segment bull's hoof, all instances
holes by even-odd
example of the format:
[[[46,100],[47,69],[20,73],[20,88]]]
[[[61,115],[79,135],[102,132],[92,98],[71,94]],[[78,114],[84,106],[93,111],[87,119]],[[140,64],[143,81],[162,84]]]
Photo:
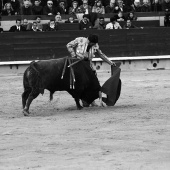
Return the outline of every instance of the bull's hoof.
[[[29,116],[29,112],[25,110],[23,110],[24,117],[25,116]]]
[[[81,106],[77,106],[78,111],[79,110],[83,109],[83,107]]]

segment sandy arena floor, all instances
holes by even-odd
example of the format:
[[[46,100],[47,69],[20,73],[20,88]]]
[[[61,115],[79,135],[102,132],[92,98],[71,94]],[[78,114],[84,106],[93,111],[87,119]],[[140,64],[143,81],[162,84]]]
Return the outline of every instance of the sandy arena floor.
[[[85,108],[80,111],[76,110],[75,101],[65,92],[55,92],[54,99],[50,104],[48,91],[45,92],[44,96],[39,96],[32,104],[30,110],[30,117],[24,117],[22,114],[21,99],[21,95],[23,91],[22,82],[22,76],[0,76],[0,170],[86,170],[170,170],[170,70],[157,70],[153,71],[135,71],[121,72],[122,88],[121,96],[115,106],[106,108],[96,107]],[[109,76],[109,74],[101,73],[98,76],[102,84]]]

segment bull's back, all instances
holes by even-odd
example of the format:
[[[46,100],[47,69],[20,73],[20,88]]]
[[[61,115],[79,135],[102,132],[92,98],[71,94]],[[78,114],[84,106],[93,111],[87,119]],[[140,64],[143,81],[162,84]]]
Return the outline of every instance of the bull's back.
[[[69,80],[73,78],[71,72],[70,68],[68,67],[69,63],[68,60],[64,71],[64,67],[66,60],[66,58],[59,58],[61,59],[43,60],[37,62],[37,67],[39,71],[40,69],[41,76],[43,80],[43,83],[47,89],[51,88],[57,90],[65,90],[70,89],[70,83],[72,82]],[[74,77],[75,75],[75,85],[76,89],[83,87],[92,86],[98,84],[98,80],[94,74],[88,62],[81,61],[73,66],[72,66]],[[63,79],[61,78],[62,76],[63,73]],[[74,62],[75,62],[75,60],[71,61]]]
[[[64,59],[54,59],[52,60],[43,60],[39,61],[36,63],[36,67],[40,73],[43,77],[47,76],[47,78],[50,77],[55,77],[60,75],[58,74],[61,74],[63,69],[64,63]]]
[[[41,76],[44,87],[45,88],[49,89],[49,91],[51,87],[54,90],[58,90],[62,87],[63,81],[61,79],[62,74],[64,66],[65,60],[65,58],[60,58],[62,59],[43,60],[37,62],[37,66],[36,66],[40,73],[40,77]]]

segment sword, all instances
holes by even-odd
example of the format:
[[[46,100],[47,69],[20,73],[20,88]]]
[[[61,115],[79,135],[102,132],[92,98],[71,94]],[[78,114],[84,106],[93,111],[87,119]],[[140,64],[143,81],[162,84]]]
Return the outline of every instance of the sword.
[[[96,49],[96,51],[100,58],[104,61],[110,65],[116,66],[116,64],[109,59],[103,52],[102,54],[102,51],[98,49]]]

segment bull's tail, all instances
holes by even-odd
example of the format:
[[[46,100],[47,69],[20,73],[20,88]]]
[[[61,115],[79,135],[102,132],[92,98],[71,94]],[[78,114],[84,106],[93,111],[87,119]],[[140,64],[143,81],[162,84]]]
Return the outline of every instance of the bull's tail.
[[[27,73],[27,69],[26,69],[23,75],[23,86],[25,90],[28,85],[28,79],[26,75]]]
[[[42,86],[42,81],[40,73],[37,67],[37,63],[34,61],[32,62],[31,62],[29,67],[27,69],[24,74],[24,89],[27,85],[28,88],[28,86],[35,89],[38,89],[41,94],[45,93],[44,92],[44,90]]]
[[[38,76],[40,76],[39,72],[36,67],[36,62],[34,61],[33,60],[30,64],[30,68],[31,68],[35,71]]]
[[[34,62],[35,61],[31,62],[29,66],[25,71],[23,77],[23,85],[24,89],[26,89],[30,87],[31,87],[30,81],[30,77],[31,79],[33,74],[32,67],[33,69],[32,65]],[[35,70],[34,68],[33,70]]]

